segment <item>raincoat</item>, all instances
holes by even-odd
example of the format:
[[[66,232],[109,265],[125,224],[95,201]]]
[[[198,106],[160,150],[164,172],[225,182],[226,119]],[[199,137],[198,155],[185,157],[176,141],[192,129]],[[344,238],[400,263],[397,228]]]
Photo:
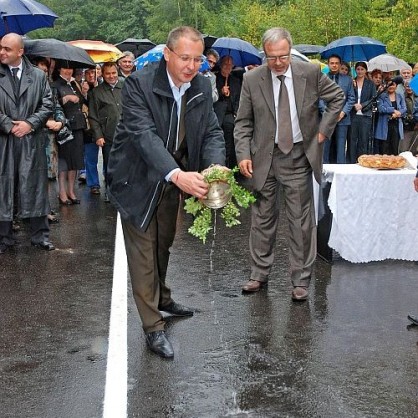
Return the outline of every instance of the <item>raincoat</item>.
[[[44,73],[31,65],[27,59],[23,58],[24,64],[20,82],[19,96],[16,100],[13,90],[12,80],[8,72],[10,71],[7,65],[0,65],[0,221],[11,221],[13,217],[14,205],[16,204],[18,211],[18,217],[27,218],[44,216],[49,213],[47,167],[46,150],[47,137],[43,128],[47,120],[52,113],[53,105],[51,90]],[[14,120],[25,120],[33,127],[32,132],[22,138],[18,138],[10,134]],[[18,201],[14,202],[17,195]]]

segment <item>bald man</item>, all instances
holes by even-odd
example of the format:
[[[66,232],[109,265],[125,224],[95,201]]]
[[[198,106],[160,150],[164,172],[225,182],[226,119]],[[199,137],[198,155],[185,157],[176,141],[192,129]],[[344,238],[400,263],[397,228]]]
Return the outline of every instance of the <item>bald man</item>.
[[[8,33],[0,40],[0,170],[2,174],[0,178],[0,254],[4,254],[15,242],[12,227],[15,206],[19,218],[30,218],[31,241],[32,245],[47,251],[53,250],[54,246],[49,240],[49,226],[47,216],[50,210],[48,199],[48,185],[47,162],[45,149],[46,143],[46,137],[43,129],[53,109],[52,95],[47,80],[43,71],[32,66],[28,59],[23,56],[24,52],[22,36],[14,33]]]

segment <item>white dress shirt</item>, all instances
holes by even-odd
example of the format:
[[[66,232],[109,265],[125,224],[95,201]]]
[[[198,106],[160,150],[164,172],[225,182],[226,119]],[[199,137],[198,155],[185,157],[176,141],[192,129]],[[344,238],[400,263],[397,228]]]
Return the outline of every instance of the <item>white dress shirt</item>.
[[[293,84],[293,79],[291,69],[290,64],[285,74],[285,82],[288,92],[291,120],[292,126],[293,140],[293,144],[304,140],[300,129],[299,122],[296,105]],[[273,86],[273,92],[276,115],[278,111],[278,100],[281,81],[277,78],[277,74],[271,71],[272,82]],[[275,143],[278,144],[278,130],[281,127],[277,127],[276,132],[275,139]]]

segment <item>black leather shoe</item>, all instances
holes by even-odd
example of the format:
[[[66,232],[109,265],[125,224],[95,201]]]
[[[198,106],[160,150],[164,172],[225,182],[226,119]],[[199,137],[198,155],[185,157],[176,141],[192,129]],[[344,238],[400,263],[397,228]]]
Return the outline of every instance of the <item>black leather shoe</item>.
[[[38,243],[34,242],[31,242],[32,246],[38,247],[46,251],[50,251],[55,250],[55,248],[53,244],[51,242],[47,241],[43,241]]]
[[[80,199],[76,198],[72,199],[74,198],[69,197],[69,202],[70,200],[72,204],[75,205],[79,204],[81,203]]]
[[[164,306],[159,306],[158,309],[165,312],[169,313],[175,316],[193,316],[194,312],[191,308],[186,307],[173,301],[168,305]]]
[[[414,325],[418,326],[418,319],[417,317],[413,317],[410,315],[407,316],[407,317],[410,322]]]
[[[146,339],[147,345],[151,351],[164,358],[174,358],[174,353],[173,348],[171,344],[167,338],[164,331],[157,331],[151,332],[146,334]]]
[[[8,249],[8,246],[5,244],[1,243],[0,246],[0,254],[4,254]]]

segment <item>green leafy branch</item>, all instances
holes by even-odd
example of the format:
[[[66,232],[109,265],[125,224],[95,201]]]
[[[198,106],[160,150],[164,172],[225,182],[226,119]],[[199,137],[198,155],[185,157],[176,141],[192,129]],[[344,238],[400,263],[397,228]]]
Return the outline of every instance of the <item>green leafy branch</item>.
[[[203,172],[205,180],[209,184],[216,181],[221,181],[226,182],[230,185],[232,195],[231,199],[221,210],[221,216],[228,228],[242,223],[239,220],[240,212],[239,207],[246,209],[256,200],[253,194],[238,184],[235,178],[235,173],[239,171],[238,166],[231,170],[226,170],[222,167],[213,166]],[[207,235],[212,228],[212,210],[206,206],[201,201],[194,197],[191,197],[185,200],[185,212],[194,216],[194,221],[192,225],[188,230],[190,234],[200,239],[205,244]]]

